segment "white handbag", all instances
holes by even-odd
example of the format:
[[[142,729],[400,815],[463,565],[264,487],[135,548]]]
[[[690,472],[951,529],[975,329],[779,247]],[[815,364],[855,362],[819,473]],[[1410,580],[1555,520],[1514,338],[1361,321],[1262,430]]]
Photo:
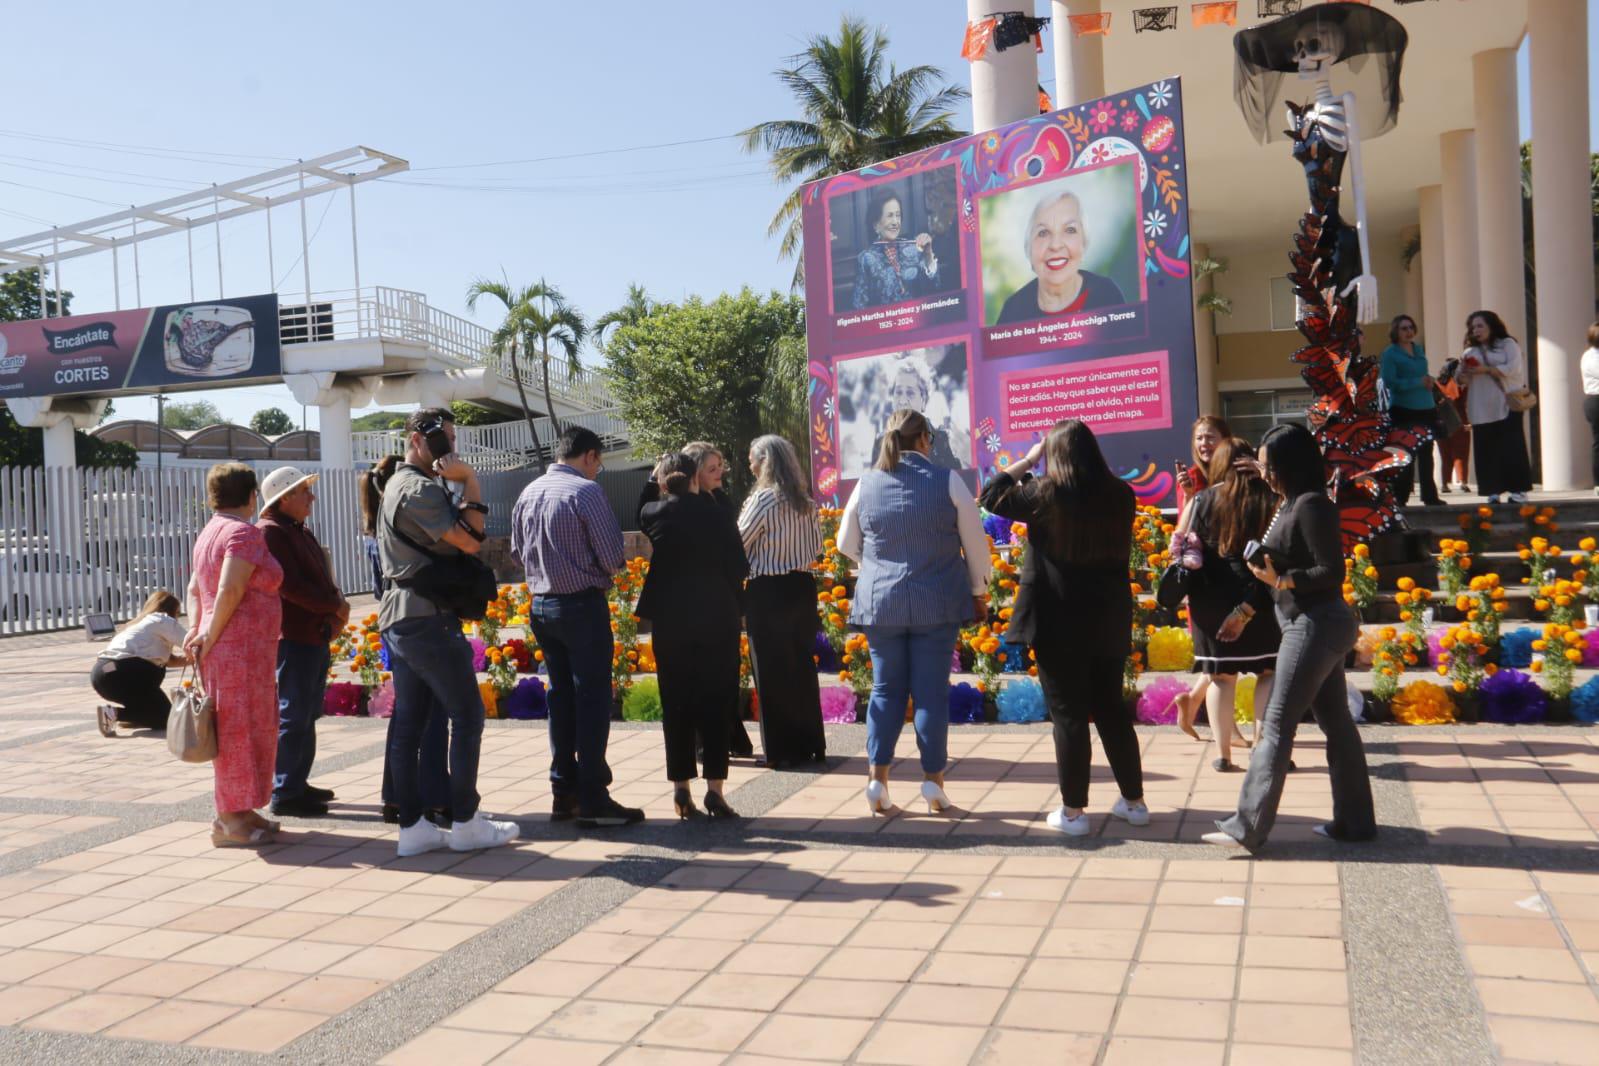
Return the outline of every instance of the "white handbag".
[[[166,734],[167,744],[172,754],[184,762],[199,763],[213,761],[217,754],[217,745],[214,701],[211,696],[205,693],[197,672],[192,680],[187,679],[189,671],[186,667],[180,678],[180,685],[173,690]]]

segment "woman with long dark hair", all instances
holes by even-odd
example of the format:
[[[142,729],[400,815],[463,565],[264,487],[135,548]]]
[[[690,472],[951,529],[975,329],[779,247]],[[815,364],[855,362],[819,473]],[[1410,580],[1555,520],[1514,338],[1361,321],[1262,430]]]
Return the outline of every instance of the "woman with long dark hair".
[[[1179,524],[1200,537],[1204,559],[1187,596],[1195,648],[1195,672],[1210,681],[1205,703],[1219,754],[1212,767],[1219,772],[1232,772],[1231,747],[1235,733],[1234,704],[1238,674],[1257,674],[1254,702],[1256,721],[1272,690],[1272,677],[1281,634],[1271,610],[1270,592],[1253,577],[1243,559],[1245,544],[1262,537],[1279,500],[1253,467],[1238,460],[1255,460],[1256,450],[1246,441],[1233,437],[1216,448],[1213,459],[1218,479],[1192,499]]]
[[[1261,441],[1266,481],[1283,500],[1259,545],[1245,552],[1252,575],[1272,590],[1282,637],[1276,661],[1276,683],[1256,730],[1255,748],[1234,815],[1216,823],[1219,831],[1203,835],[1205,842],[1254,850],[1264,846],[1273,826],[1291,759],[1295,731],[1308,706],[1324,734],[1333,798],[1333,821],[1315,828],[1322,835],[1338,841],[1366,841],[1375,836],[1377,827],[1362,740],[1348,709],[1344,662],[1360,631],[1356,617],[1342,599],[1343,557],[1338,508],[1326,496],[1326,466],[1313,435],[1301,425],[1274,426]]]
[[[907,700],[914,705],[914,726],[924,778],[920,792],[931,814],[951,807],[942,786],[947,762],[949,678],[956,638],[963,623],[986,617],[990,551],[971,492],[956,472],[937,467],[932,460],[933,428],[923,413],[904,407],[891,415],[876,466],[863,474],[845,506],[838,539],[838,550],[860,564],[848,622],[865,633],[873,666],[873,686],[868,707],[867,749],[870,778],[864,795],[873,815],[894,810],[886,787],[897,741],[905,723]]]
[[[1461,358],[1461,373],[1467,384],[1466,408],[1476,445],[1477,490],[1491,504],[1499,504],[1501,494],[1507,493],[1510,503],[1523,504],[1532,482],[1521,412],[1510,409],[1508,396],[1526,385],[1526,363],[1521,349],[1496,313],[1481,309],[1468,316],[1464,351]]]
[[[388,480],[403,461],[403,456],[390,454],[372,464],[371,468],[360,475],[358,485],[359,491],[358,495],[363,529],[363,546],[372,571],[374,595],[381,598],[388,585],[383,576],[377,541],[377,526],[381,512],[382,491]]]
[[[1110,813],[1136,826],[1147,825],[1139,745],[1122,693],[1123,668],[1131,646],[1131,603],[1127,587],[1127,562],[1136,505],[1133,490],[1108,467],[1092,431],[1078,420],[1061,421],[1018,462],[1002,469],[983,487],[982,504],[990,512],[1028,525],[1028,546],[1007,639],[1031,645],[1052,723],[1063,806],[1048,815],[1048,826],[1073,837],[1087,834],[1091,827],[1086,812],[1091,759],[1090,720],[1097,731],[1121,793]],[[1042,458],[1046,461],[1045,476],[1035,479],[1029,471]]]
[[[181,651],[186,631],[178,617],[182,606],[177,596],[164,589],[150,593],[138,615],[98,654],[89,677],[94,691],[109,703],[97,707],[97,725],[102,736],[112,737],[118,724],[144,729],[165,730],[171,702],[162,689],[168,666],[187,662]]]
[[[824,759],[826,747],[813,651],[817,630],[816,587],[811,568],[823,546],[815,505],[810,498],[794,447],[782,436],[764,435],[751,442],[749,464],[756,485],[739,514],[738,525],[750,567],[745,610],[763,751],[767,765],[775,769]]]
[[[654,471],[661,498],[641,508],[641,524],[652,545],[651,564],[635,613],[653,623],[652,641],[658,668],[667,776],[674,784],[674,804],[681,819],[699,815],[688,786],[696,776],[696,732],[702,740],[702,757],[706,781],[705,810],[713,819],[738,817],[722,796],[728,768],[728,703],[737,701],[742,586],[749,567],[732,513],[699,488],[696,461],[682,452],[663,456]]]
[[[1191,452],[1193,464],[1185,468],[1178,464],[1177,480],[1177,507],[1180,514],[1186,510],[1189,501],[1224,472],[1212,469],[1216,450],[1222,442],[1232,437],[1229,425],[1221,415],[1201,414],[1191,426]],[[1173,703],[1178,707],[1178,724],[1185,733],[1197,740],[1201,739],[1193,727],[1200,706],[1204,705],[1210,682],[1208,675],[1200,674],[1189,691],[1174,698]],[[1174,539],[1173,554],[1181,554],[1188,529],[1181,519],[1176,528],[1184,537]]]

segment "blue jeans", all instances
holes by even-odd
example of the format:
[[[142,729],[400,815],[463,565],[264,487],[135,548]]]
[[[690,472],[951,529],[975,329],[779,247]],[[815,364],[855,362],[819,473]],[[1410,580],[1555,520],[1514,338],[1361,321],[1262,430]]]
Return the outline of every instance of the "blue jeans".
[[[540,594],[533,598],[529,620],[532,632],[544,654],[549,680],[549,735],[552,791],[558,799],[575,796],[581,810],[605,802],[612,776],[606,757],[612,702],[611,666],[613,643],[607,599],[600,589],[571,594]]]
[[[951,660],[959,627],[952,624],[928,626],[864,626],[873,666],[873,686],[867,711],[867,752],[871,766],[887,766],[893,762],[895,746],[904,724],[907,699],[914,701],[914,725],[924,773],[941,773],[947,765],[949,682]]]
[[[386,755],[402,827],[409,827],[419,820],[423,811],[420,763],[425,734],[436,720],[448,719],[451,728],[448,755],[450,805],[455,822],[472,820],[481,801],[476,788],[482,733],[485,714],[473,669],[472,654],[456,614],[443,612],[431,616],[402,619],[383,633],[389,645],[395,691],[395,706],[389,726]]]
[[[451,804],[450,780],[448,771],[449,725],[447,715],[431,716],[423,730],[420,761],[420,786],[424,809],[448,809]],[[385,758],[381,790],[382,804],[398,806],[393,780],[393,773],[388,757],[388,744],[392,734],[394,720],[391,714],[388,724],[385,743]]]
[[[278,646],[276,679],[279,711],[279,728],[272,799],[274,803],[294,799],[303,794],[316,754],[315,722],[322,714],[330,657],[328,644],[309,644],[280,640]]]

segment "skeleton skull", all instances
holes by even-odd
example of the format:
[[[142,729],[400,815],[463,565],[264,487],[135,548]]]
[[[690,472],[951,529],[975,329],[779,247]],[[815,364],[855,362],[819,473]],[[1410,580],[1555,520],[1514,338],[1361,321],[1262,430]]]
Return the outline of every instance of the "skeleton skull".
[[[1343,45],[1343,29],[1338,24],[1321,23],[1307,27],[1294,39],[1293,54],[1301,77],[1319,77],[1340,58]]]

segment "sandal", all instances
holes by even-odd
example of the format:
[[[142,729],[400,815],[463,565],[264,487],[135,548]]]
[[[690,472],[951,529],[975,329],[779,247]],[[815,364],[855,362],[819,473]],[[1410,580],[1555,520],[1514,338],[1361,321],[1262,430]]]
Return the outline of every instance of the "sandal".
[[[279,821],[267,819],[255,811],[251,811],[248,816],[254,826],[270,833],[276,833],[282,830],[282,825]]]
[[[240,835],[229,833],[223,823],[219,819],[212,822],[211,841],[214,848],[249,847],[257,847],[273,843],[270,831],[262,827],[252,827],[246,835]]]

